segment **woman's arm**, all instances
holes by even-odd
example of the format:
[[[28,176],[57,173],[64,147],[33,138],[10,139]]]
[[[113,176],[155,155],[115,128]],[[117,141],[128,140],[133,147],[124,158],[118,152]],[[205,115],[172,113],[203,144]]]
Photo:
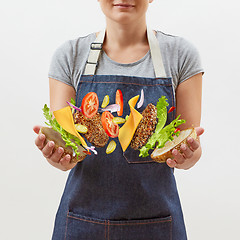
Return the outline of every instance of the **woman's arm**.
[[[51,111],[55,111],[67,106],[66,100],[70,102],[71,98],[75,99],[76,95],[75,89],[71,86],[57,80],[50,78],[49,77],[49,81],[50,99],[50,107]]]
[[[201,113],[202,84],[202,73],[196,75],[181,83],[178,87],[176,91],[176,112],[177,116],[181,113],[181,118],[186,120],[186,123],[179,128],[183,129],[195,127],[198,136],[204,133],[204,129],[200,127]],[[200,141],[195,140],[191,138],[187,140],[189,145],[183,144],[181,145],[180,152],[175,149],[172,152],[174,159],[168,159],[167,163],[169,167],[175,167],[181,169],[188,169],[195,165],[200,158],[202,153],[201,148]]]
[[[42,151],[43,155],[51,165],[57,168],[65,171],[73,168],[76,164],[77,163],[70,163],[71,158],[70,155],[66,155],[63,159],[62,156],[63,152],[64,152],[63,148],[59,147],[56,151],[53,151],[55,145],[53,141],[49,141],[46,145],[45,143],[45,139],[46,139],[44,134],[39,134],[41,135],[38,135],[35,141],[36,146]],[[75,95],[76,95],[74,88],[66,84],[54,79],[50,78],[49,80],[50,96],[50,107],[51,111],[59,110],[67,105],[66,101],[70,101],[72,97],[73,98],[75,99]],[[41,127],[42,126],[34,126],[33,130],[38,134]]]

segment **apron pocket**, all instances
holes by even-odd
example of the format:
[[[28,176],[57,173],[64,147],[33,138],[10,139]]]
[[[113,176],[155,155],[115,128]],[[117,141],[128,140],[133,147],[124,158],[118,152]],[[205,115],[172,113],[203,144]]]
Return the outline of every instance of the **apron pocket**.
[[[170,215],[169,217],[141,220],[114,221],[108,221],[108,228],[107,235],[108,233],[107,239],[112,240],[145,240],[149,239],[154,240],[171,240],[172,238],[172,219]]]
[[[67,216],[67,222],[65,238],[67,240],[86,240],[90,239],[101,240],[144,240],[148,239],[155,240],[172,240],[172,217],[170,216],[162,218],[158,218],[141,220],[121,220],[123,221],[105,220],[91,218],[79,215],[72,212],[69,212]]]
[[[124,158],[126,159],[128,163],[156,163],[156,162],[152,160],[150,155],[146,157],[139,157],[140,152],[139,150],[135,150],[133,149],[129,146],[123,154]]]
[[[96,239],[94,240],[101,239],[107,239],[107,221],[105,220],[96,219],[83,216],[76,214],[72,212],[68,212],[67,216],[67,220],[65,236],[65,240],[91,240]]]

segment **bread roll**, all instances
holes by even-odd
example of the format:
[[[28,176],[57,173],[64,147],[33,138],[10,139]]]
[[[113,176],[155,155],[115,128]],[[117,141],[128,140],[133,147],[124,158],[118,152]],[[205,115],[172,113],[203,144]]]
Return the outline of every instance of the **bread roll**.
[[[80,152],[80,156],[79,154],[78,159],[77,158],[72,148],[73,147],[68,146],[68,147],[65,146],[66,144],[64,140],[62,138],[60,133],[56,131],[49,127],[42,127],[39,132],[39,134],[43,133],[46,137],[46,143],[50,141],[52,141],[55,143],[54,152],[58,147],[62,147],[64,150],[64,152],[62,156],[63,157],[68,154],[71,156],[71,162],[75,162],[74,163],[81,161],[85,158],[87,154],[82,151],[86,151],[82,146],[78,146],[78,152]]]
[[[180,146],[185,143],[186,144],[188,145],[187,140],[188,137],[193,137],[191,138],[197,139],[197,135],[195,130],[194,128],[190,128],[181,131],[178,137],[174,136],[174,140],[172,141],[168,141],[163,148],[157,148],[152,152],[151,157],[154,161],[161,163],[166,161],[169,158],[173,158],[172,151],[174,148],[178,150],[180,150]]]

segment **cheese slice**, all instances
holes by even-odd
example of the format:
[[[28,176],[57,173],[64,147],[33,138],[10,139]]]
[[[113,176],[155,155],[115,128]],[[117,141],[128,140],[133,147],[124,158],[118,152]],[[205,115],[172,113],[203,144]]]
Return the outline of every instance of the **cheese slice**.
[[[53,112],[54,115],[57,121],[64,130],[70,133],[80,139],[81,143],[82,143],[83,147],[87,147],[87,145],[85,141],[78,132],[75,127],[75,125],[73,119],[72,112],[70,106],[68,106],[66,107],[61,109]]]
[[[119,133],[118,138],[120,143],[123,150],[123,152],[125,152],[131,141],[133,137],[137,127],[140,122],[142,118],[142,116],[135,108],[135,106],[138,100],[139,96],[139,95],[130,99],[128,103],[130,107],[130,114],[127,120],[123,126],[119,129]]]

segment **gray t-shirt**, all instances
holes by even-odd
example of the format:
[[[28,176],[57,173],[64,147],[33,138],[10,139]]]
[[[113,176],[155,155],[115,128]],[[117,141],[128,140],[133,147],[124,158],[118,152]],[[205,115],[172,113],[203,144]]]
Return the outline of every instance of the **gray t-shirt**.
[[[171,77],[172,79],[174,91],[180,83],[199,73],[203,73],[203,69],[201,63],[199,53],[193,45],[184,39],[180,37],[170,35],[157,31],[156,36],[159,42],[164,65],[167,77]],[[86,62],[87,61],[91,43],[96,39],[96,33],[92,33],[87,36],[68,41],[61,45],[54,53],[50,67],[48,77],[61,81],[73,87],[77,90],[78,83],[81,75],[83,74]],[[113,75],[134,76],[154,78],[155,75],[152,61],[150,51],[142,58],[136,62],[128,64],[117,63],[108,57],[106,53],[102,51],[96,73],[98,75]]]

